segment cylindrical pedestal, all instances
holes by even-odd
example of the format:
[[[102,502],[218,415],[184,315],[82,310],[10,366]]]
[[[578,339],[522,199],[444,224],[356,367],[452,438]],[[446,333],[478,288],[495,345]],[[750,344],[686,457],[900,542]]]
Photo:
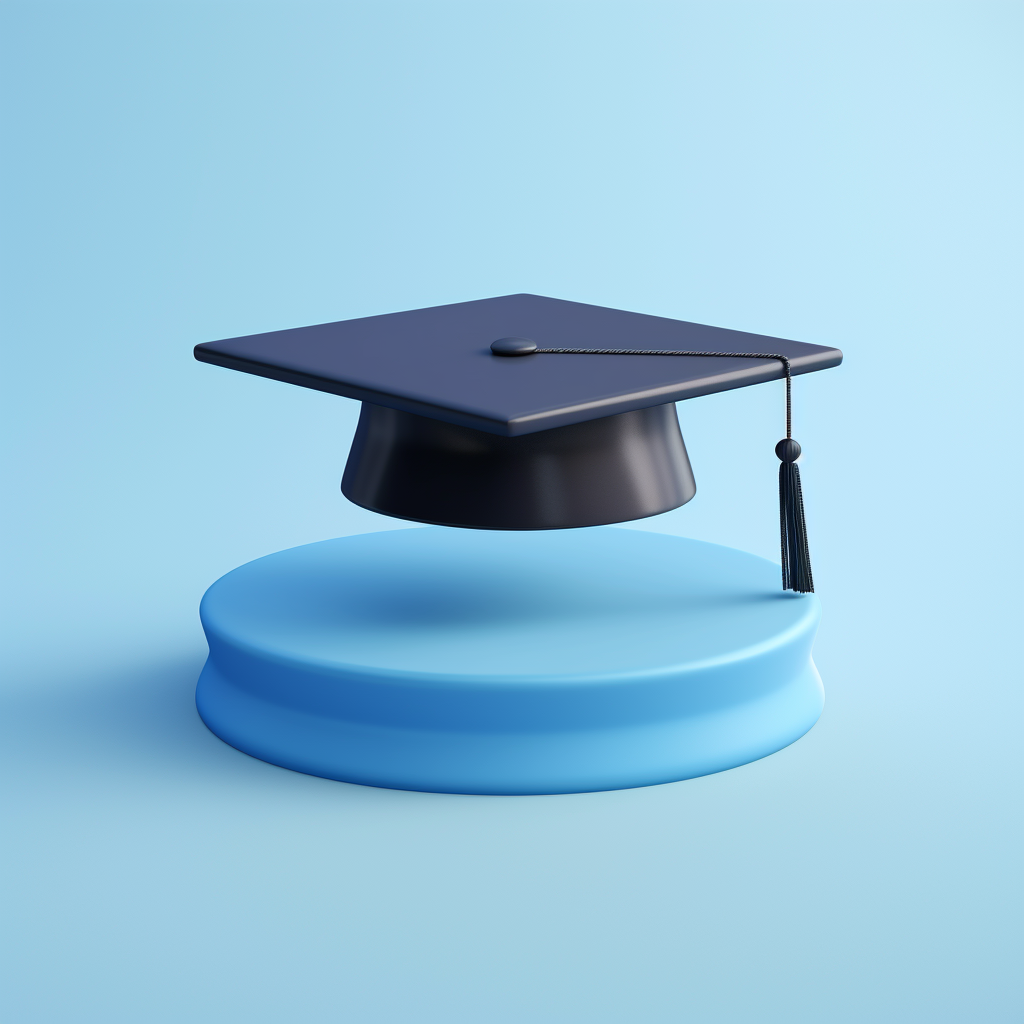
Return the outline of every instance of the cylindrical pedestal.
[[[394,788],[461,793],[516,794],[577,792],[642,786],[700,776],[756,760],[795,741],[815,723],[823,706],[822,686],[809,656],[820,613],[816,597],[780,591],[778,566],[734,549],[649,532],[609,528],[549,533],[503,533],[417,528],[342,538],[279,552],[237,568],[210,587],[200,609],[211,652],[197,689],[197,707],[209,728],[232,746],[271,763],[327,778]]]

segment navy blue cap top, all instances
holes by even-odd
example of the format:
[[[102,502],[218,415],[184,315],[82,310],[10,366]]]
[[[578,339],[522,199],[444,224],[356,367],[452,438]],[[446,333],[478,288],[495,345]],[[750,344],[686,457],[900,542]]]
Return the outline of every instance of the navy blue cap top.
[[[505,436],[523,435],[781,378],[785,372],[778,360],[694,357],[653,359],[638,355],[527,355],[502,359],[491,350],[492,343],[504,339],[537,343],[539,347],[627,348],[779,353],[789,358],[793,375],[838,366],[843,356],[837,349],[529,294],[518,294],[210,342],[195,347],[195,357],[201,361]]]

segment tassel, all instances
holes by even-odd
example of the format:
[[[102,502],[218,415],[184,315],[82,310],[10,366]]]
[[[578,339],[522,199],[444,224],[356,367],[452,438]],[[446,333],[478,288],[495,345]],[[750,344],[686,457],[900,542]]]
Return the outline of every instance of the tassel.
[[[517,356],[535,354],[630,355],[683,357],[745,358],[761,360],[777,360],[782,364],[785,381],[786,425],[787,436],[777,444],[775,451],[781,461],[779,482],[783,589],[804,593],[814,593],[799,469],[796,464],[802,448],[792,437],[792,366],[790,358],[779,353],[699,351],[682,350],[566,348],[562,347],[539,348],[534,342],[520,338],[504,338],[491,344],[493,354],[504,356]]]
[[[802,593],[812,593],[814,589],[809,553],[799,468],[795,463],[801,453],[801,446],[791,438],[785,438],[777,444],[775,451],[781,461],[779,481],[783,588]]]

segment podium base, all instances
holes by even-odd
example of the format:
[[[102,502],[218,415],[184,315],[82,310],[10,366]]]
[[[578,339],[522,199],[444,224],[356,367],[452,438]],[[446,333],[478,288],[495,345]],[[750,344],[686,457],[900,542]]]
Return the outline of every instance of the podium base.
[[[651,785],[713,773],[759,759],[791,743],[812,727],[823,707],[823,687],[809,656],[820,613],[816,597],[779,591],[778,566],[740,551],[676,537],[620,528],[514,533],[415,528],[336,539],[271,554],[232,571],[209,588],[200,610],[211,653],[197,686],[197,708],[208,727],[226,742],[260,759],[307,774],[382,787],[455,793],[524,794],[581,792]]]

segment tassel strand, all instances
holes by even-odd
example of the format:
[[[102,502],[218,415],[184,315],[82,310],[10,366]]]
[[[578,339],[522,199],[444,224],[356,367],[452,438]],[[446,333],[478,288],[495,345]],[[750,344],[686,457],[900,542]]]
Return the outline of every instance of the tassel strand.
[[[776,452],[781,461],[779,476],[780,522],[783,588],[802,593],[812,593],[814,589],[810,560],[800,474],[796,461],[801,452],[800,445],[790,437],[777,443]]]

